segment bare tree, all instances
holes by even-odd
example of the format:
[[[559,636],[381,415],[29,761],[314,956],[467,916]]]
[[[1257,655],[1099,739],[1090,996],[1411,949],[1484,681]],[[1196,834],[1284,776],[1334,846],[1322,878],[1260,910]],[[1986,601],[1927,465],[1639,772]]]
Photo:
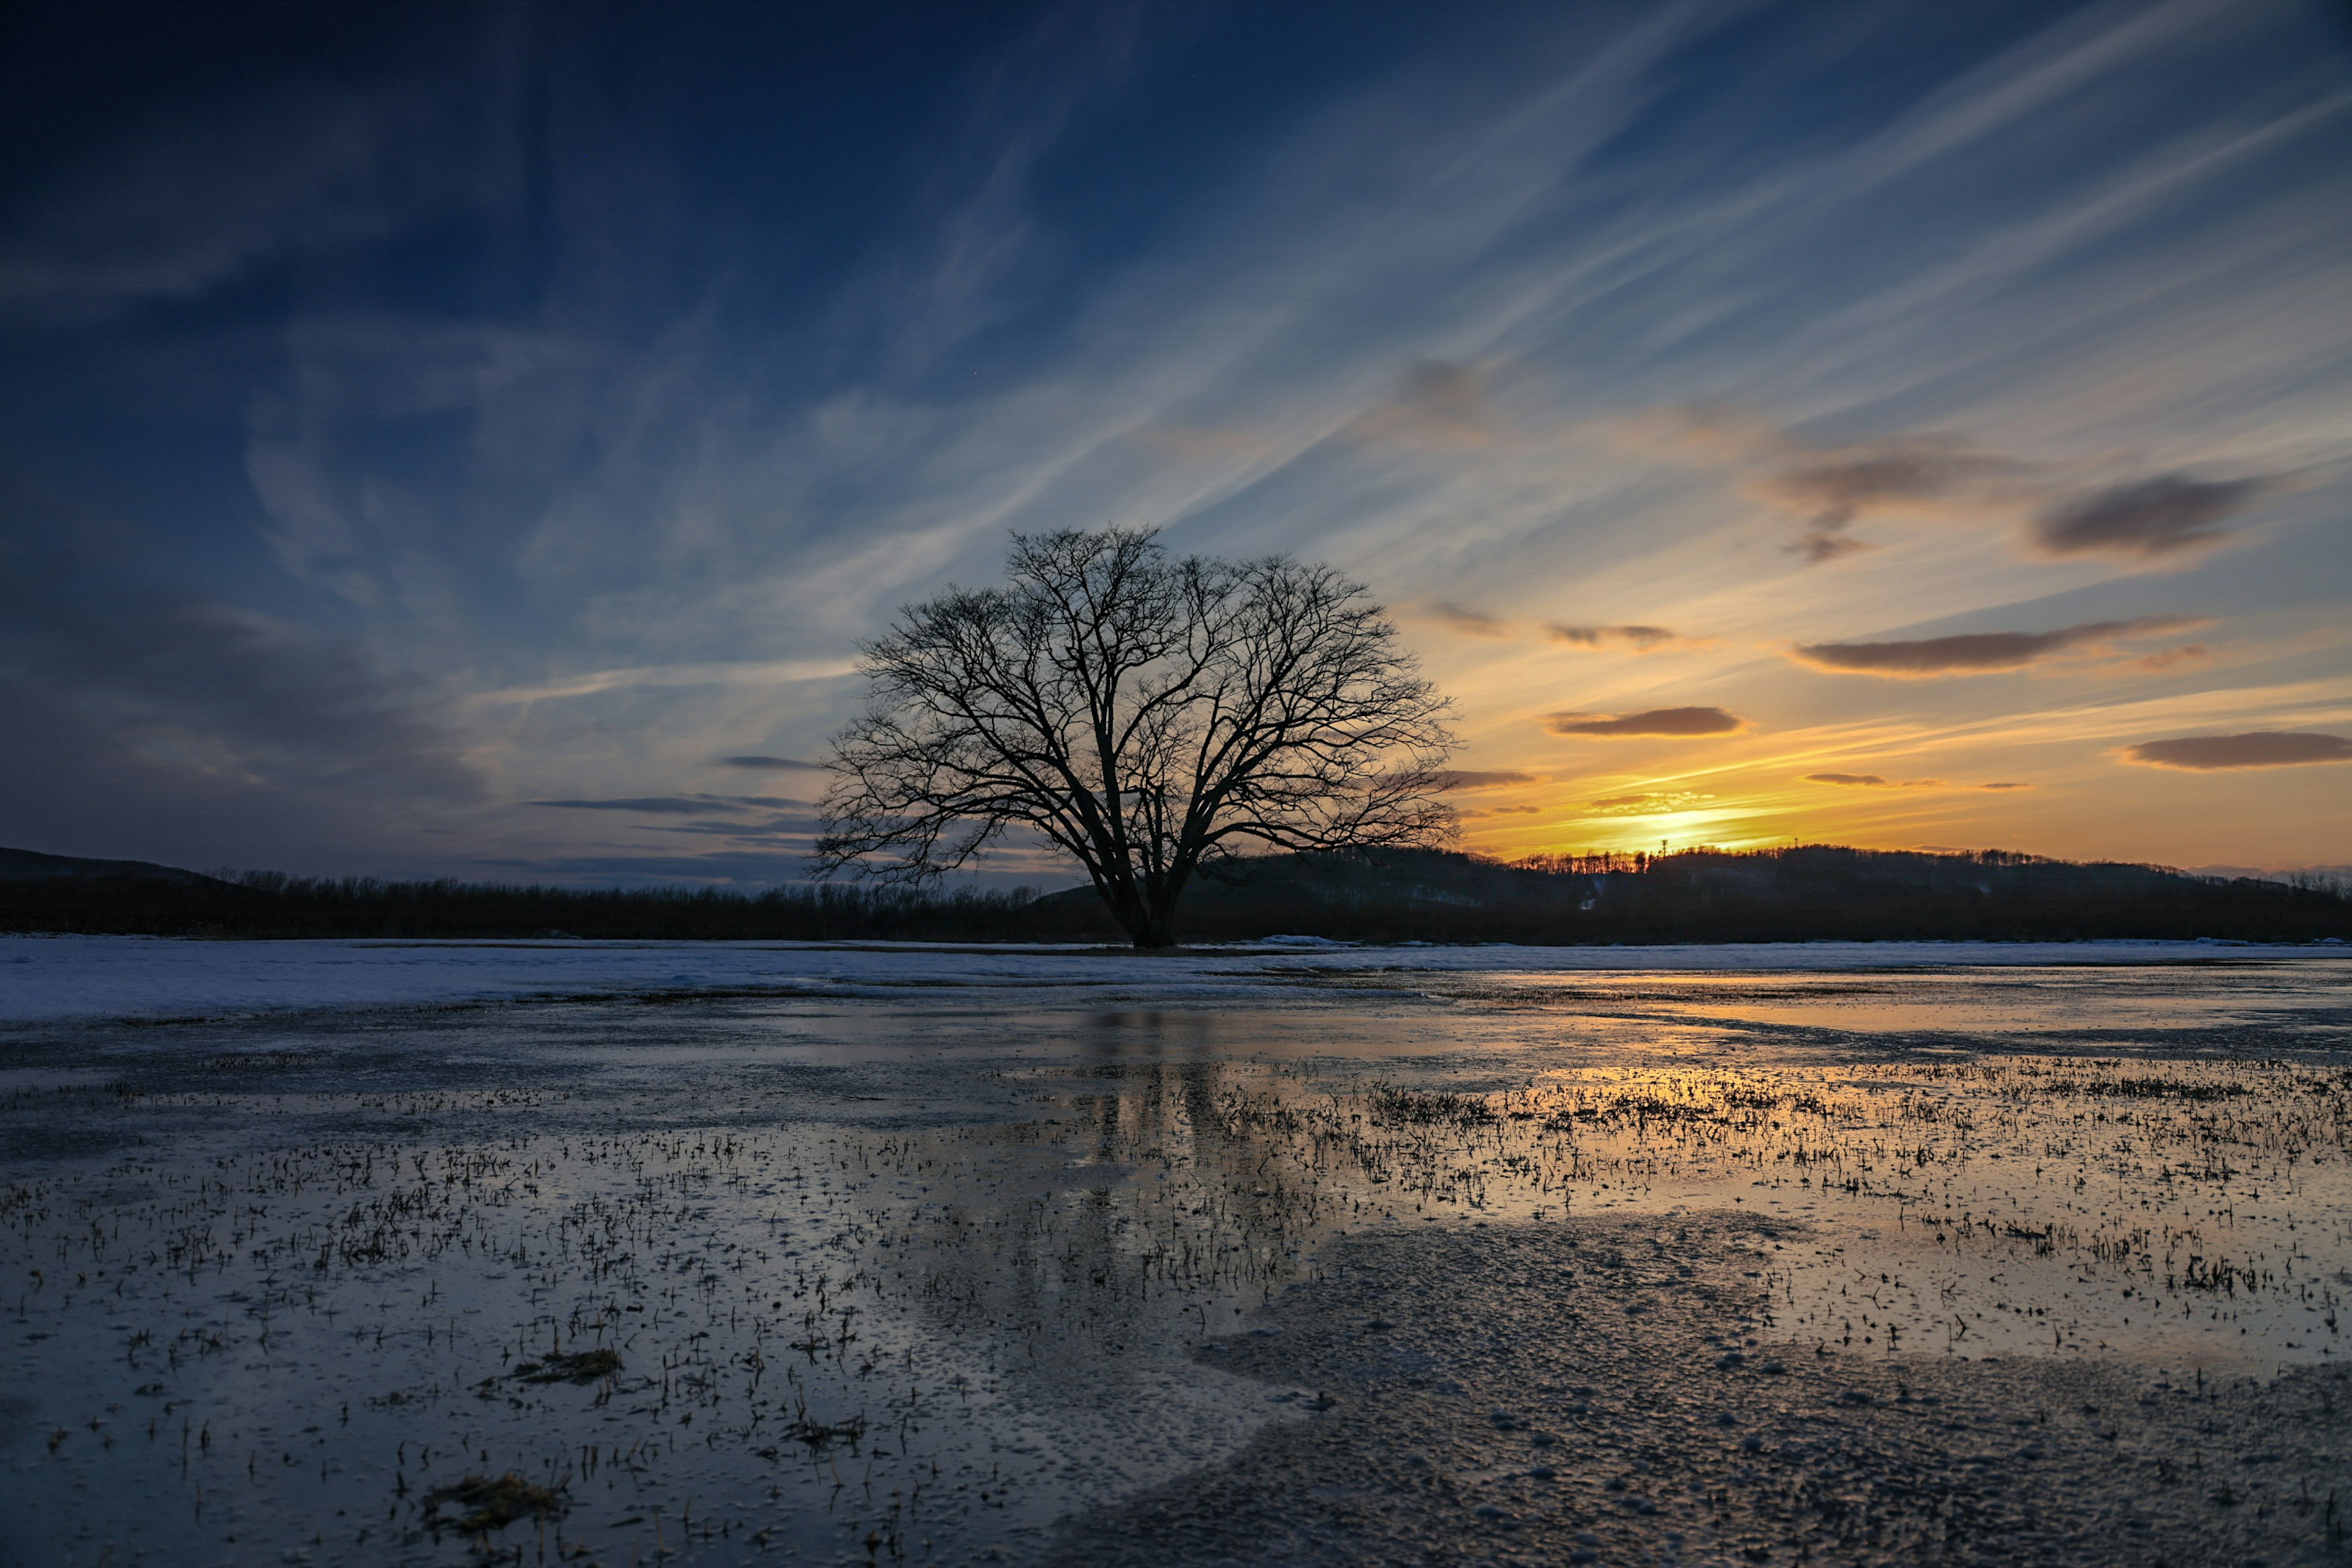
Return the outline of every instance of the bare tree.
[[[1014,537],[1006,587],[955,589],[906,610],[891,633],[862,648],[871,700],[866,715],[835,739],[817,862],[820,876],[847,870],[888,880],[928,880],[961,866],[1011,828],[1030,828],[1076,858],[1139,948],[1171,946],[1174,907],[1194,872],[1246,841],[1293,850],[1424,844],[1452,832],[1454,813],[1442,803],[1448,703],[1424,680],[1365,589],[1326,566],[1277,556],[1247,562],[1171,558],[1148,531],[1114,529]]]

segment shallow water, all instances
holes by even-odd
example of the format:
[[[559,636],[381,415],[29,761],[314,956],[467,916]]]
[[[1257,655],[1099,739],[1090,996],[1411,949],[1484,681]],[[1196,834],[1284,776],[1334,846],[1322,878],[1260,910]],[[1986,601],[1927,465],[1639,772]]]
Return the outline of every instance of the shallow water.
[[[922,994],[697,996],[675,957],[645,997],[410,1012],[303,1009],[153,1027],[68,1018],[21,1022],[0,1047],[0,1298],[9,1338],[0,1411],[0,1547],[25,1563],[603,1561],[1019,1561],[1045,1555],[1093,1513],[1202,1475],[1327,1406],[1322,1391],[1225,1370],[1281,1328],[1286,1289],[1325,1286],[1353,1240],[1634,1224],[1664,1237],[1698,1215],[1759,1215],[1669,1267],[1746,1282],[1757,1304],[1712,1333],[1711,1352],[1885,1366],[2032,1362],[2125,1369],[2166,1385],[2336,1364],[2352,1279],[2352,963],[2306,952],[2203,963],[1762,970],[1479,969],[1398,952],[1187,969],[1186,1005],[1087,1006],[1087,958],[972,959]],[[512,1474],[529,1486],[504,1523],[447,1489]]]

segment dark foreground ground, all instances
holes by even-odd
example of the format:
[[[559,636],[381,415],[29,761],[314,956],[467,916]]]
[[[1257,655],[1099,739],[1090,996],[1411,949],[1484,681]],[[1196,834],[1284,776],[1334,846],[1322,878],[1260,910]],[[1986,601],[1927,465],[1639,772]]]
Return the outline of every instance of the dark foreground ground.
[[[2316,952],[1946,964],[1922,950],[1791,954],[1789,967],[1580,968],[1407,950],[1283,961],[762,950],[716,966],[645,950],[81,943],[0,953],[19,975],[84,976],[125,1007],[0,1025],[0,1568],[355,1563],[403,1568],[1103,1563],[2345,1563],[2352,1492],[2352,965]],[[449,1000],[480,984],[575,984],[585,970],[608,982],[598,999]],[[427,1005],[383,1005],[385,970],[404,970]],[[19,979],[10,1000],[78,994]],[[252,1011],[264,996],[341,1003]]]
[[[1298,1390],[1310,1419],[1268,1429],[1233,1462],[1079,1524],[1050,1560],[1060,1564],[1419,1563],[1819,1563],[2316,1564],[2352,1562],[2352,1367],[2179,1384],[2131,1365],[1793,1352],[1759,1339],[1770,1307],[1748,1275],[1790,1228],[1734,1215],[1681,1222],[1594,1222],[1379,1234],[1339,1242],[1322,1281],[1289,1291],[1265,1331],[1208,1350],[1216,1364]]]

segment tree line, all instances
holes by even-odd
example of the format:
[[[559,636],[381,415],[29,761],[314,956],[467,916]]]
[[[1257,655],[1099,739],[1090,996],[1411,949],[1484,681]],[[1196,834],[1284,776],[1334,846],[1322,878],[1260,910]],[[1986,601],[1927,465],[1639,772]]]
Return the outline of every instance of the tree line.
[[[2138,865],[2069,862],[2013,854],[1938,855],[1810,846],[1747,852],[1693,850],[1661,856],[1589,858],[1580,870],[1545,858],[1514,865],[1443,850],[1383,849],[1276,855],[1233,862],[1200,883],[1171,931],[1183,942],[1232,942],[1290,933],[1353,941],[1559,944],[1851,940],[2352,939],[2352,900],[2325,880],[2225,879]],[[587,889],[491,883],[304,878],[251,872],[224,880],[82,876],[0,881],[0,931],[238,938],[728,940],[1129,942],[1132,937],[1090,886],[1040,896],[1033,889],[818,884],[746,892],[702,888]]]

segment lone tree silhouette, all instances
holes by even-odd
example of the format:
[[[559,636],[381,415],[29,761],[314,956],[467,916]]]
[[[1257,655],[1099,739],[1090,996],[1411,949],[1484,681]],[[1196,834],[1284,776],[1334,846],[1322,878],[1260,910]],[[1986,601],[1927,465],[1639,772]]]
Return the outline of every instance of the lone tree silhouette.
[[[1429,843],[1451,832],[1454,815],[1442,801],[1448,702],[1423,679],[1364,587],[1328,567],[1277,556],[1245,562],[1170,557],[1149,531],[1115,529],[1014,537],[1005,587],[956,589],[902,611],[899,625],[862,649],[870,698],[866,714],[835,739],[816,868],[901,882],[930,880],[960,867],[1011,828],[1030,828],[1075,858],[1139,949],[1173,945],[1172,912],[1193,873],[1245,841],[1297,851]]]

